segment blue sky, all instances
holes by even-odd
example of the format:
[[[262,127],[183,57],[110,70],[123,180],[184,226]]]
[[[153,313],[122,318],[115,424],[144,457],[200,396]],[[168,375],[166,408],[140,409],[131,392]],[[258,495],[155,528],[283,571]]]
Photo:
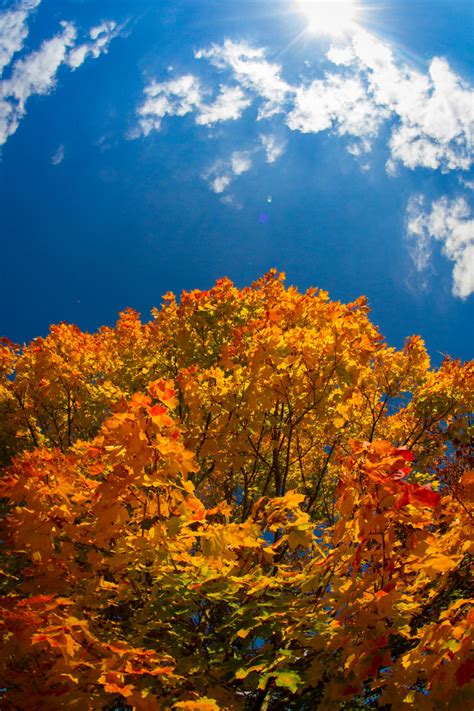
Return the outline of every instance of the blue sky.
[[[471,0],[390,0],[358,3],[353,23],[349,23],[350,3],[253,0],[19,0],[0,3],[0,232],[2,239],[0,333],[20,343],[47,332],[49,324],[64,320],[89,330],[114,322],[119,310],[132,305],[146,318],[165,292],[208,287],[225,274],[242,287],[273,266],[287,273],[287,281],[303,289],[313,285],[328,290],[332,298],[346,301],[367,294],[374,319],[389,343],[399,347],[414,332],[423,337],[436,364],[444,353],[465,359],[473,357],[474,252],[472,150],[473,108],[472,75],[474,12]],[[328,26],[335,5],[338,22]]]

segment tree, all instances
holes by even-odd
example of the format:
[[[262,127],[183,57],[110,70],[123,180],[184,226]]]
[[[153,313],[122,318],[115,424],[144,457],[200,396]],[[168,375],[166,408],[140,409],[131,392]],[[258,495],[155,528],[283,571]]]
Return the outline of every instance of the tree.
[[[184,292],[179,302],[170,293],[146,325],[132,309],[122,313],[116,326],[90,334],[65,324],[52,327],[49,335],[20,348],[4,340],[0,357],[0,405],[5,466],[0,488],[3,500],[1,600],[4,643],[1,659],[2,708],[62,709],[255,709],[458,708],[472,697],[471,631],[473,620],[470,577],[473,473],[471,443],[474,366],[446,358],[439,370],[432,370],[421,338],[412,337],[401,351],[388,347],[370,320],[364,298],[347,305],[331,301],[324,291],[285,288],[282,275],[273,271],[242,291],[223,278],[209,291]]]

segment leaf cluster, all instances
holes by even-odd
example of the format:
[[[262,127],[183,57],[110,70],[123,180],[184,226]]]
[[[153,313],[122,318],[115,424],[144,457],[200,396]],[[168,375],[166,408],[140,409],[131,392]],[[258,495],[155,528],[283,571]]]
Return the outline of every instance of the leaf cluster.
[[[474,365],[446,359],[438,370],[432,370],[422,340],[412,336],[401,351],[388,347],[370,320],[365,299],[342,305],[315,288],[301,294],[273,270],[249,287],[239,290],[227,279],[218,280],[213,289],[166,296],[148,324],[130,309],[120,315],[117,325],[89,335],[66,323],[51,327],[50,334],[20,348],[4,340],[0,347],[0,439],[3,467],[0,489],[2,499],[0,704],[3,709],[63,709],[299,709],[440,709],[466,706],[473,693],[471,544],[473,486],[472,425]]]

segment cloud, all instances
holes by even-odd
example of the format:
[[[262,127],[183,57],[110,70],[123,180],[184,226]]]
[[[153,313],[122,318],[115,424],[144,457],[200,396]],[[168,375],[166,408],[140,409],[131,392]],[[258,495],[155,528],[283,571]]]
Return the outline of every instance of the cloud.
[[[252,100],[246,96],[242,89],[238,86],[230,87],[226,85],[221,85],[220,89],[220,93],[212,104],[207,106],[203,104],[199,106],[199,113],[196,119],[196,123],[200,125],[211,126],[220,121],[235,120],[239,119],[245,109],[251,105]]]
[[[360,158],[371,151],[371,143],[369,139],[363,138],[362,140],[358,140],[351,143],[347,145],[347,151],[356,158]]]
[[[54,153],[51,158],[51,161],[52,165],[58,165],[63,161],[64,157],[64,146],[65,145],[61,144]]]
[[[307,64],[304,77],[290,82],[285,79],[283,65],[270,60],[266,48],[250,46],[247,42],[228,39],[194,52],[195,59],[208,61],[214,69],[218,93],[211,82],[202,83],[197,72],[145,87],[145,100],[138,109],[138,126],[130,136],[148,135],[153,129],[159,129],[164,115],[192,115],[196,124],[208,127],[220,122],[237,121],[252,103],[256,108],[254,141],[260,142],[268,163],[274,163],[284,152],[290,131],[308,134],[330,133],[342,139],[349,154],[355,158],[364,172],[370,169],[368,156],[377,137],[386,134],[386,172],[395,178],[404,167],[413,170],[420,168],[443,171],[468,170],[471,164],[471,139],[474,123],[472,108],[473,92],[441,56],[433,58],[424,71],[415,70],[398,56],[392,47],[365,30],[359,29],[348,39],[326,52],[327,70],[314,69],[314,76],[306,76],[312,65]],[[213,177],[212,189],[222,192],[232,181],[234,173],[228,164],[224,172]],[[321,67],[321,62],[315,62],[314,67]]]
[[[454,262],[452,291],[453,295],[465,299],[474,292],[474,220],[471,216],[471,211],[465,199],[461,197],[450,200],[445,196],[433,202],[429,210],[425,209],[426,201],[424,195],[415,195],[410,198],[407,209],[407,237],[410,243],[410,251],[416,269],[420,272],[427,270],[430,264],[432,245],[432,239],[442,243],[442,253],[450,260]]]
[[[472,110],[474,93],[463,86],[461,80],[451,70],[448,64],[444,59],[437,58],[432,61],[429,71],[430,79],[428,90],[424,94],[419,96],[419,103],[414,104],[411,98],[406,100],[406,104],[400,103],[397,108],[402,124],[393,131],[390,143],[393,158],[399,160],[408,168],[424,167],[434,169],[440,168],[444,171],[459,169],[469,169],[471,163],[470,144],[473,125],[473,114]]]
[[[286,141],[278,140],[276,136],[271,134],[260,134],[259,138],[262,145],[265,151],[266,155],[266,161],[269,163],[273,163],[284,153],[286,146]]]
[[[264,102],[259,108],[257,119],[269,118],[275,114],[283,111],[286,100],[294,89],[280,77],[281,67],[266,60],[264,48],[252,48],[246,42],[237,42],[227,39],[222,45],[214,44],[208,49],[202,49],[194,53],[197,59],[207,58],[216,68],[223,70],[230,69],[236,82],[243,87],[260,97]]]
[[[360,31],[353,36],[351,45],[342,49],[332,47],[327,56],[334,64],[352,68],[353,74],[363,78],[367,85],[367,92],[379,113],[383,112],[383,118],[391,120],[393,124],[389,145],[391,152],[388,172],[394,172],[394,162],[399,161],[406,167],[412,169],[420,167],[445,171],[470,168],[471,160],[470,149],[472,132],[474,124],[472,105],[474,95],[471,89],[453,72],[444,58],[436,57],[432,59],[427,73],[418,72],[396,59],[391,48],[368,32]]]
[[[231,176],[226,174],[215,177],[212,181],[211,179],[210,183],[211,189],[217,194],[221,193],[230,185],[231,181]]]
[[[427,227],[427,217],[424,209],[425,203],[425,199],[423,195],[412,195],[408,203],[406,217],[406,235],[409,242],[409,249],[411,257],[415,267],[418,272],[424,272],[429,268],[432,254],[432,238]]]
[[[14,55],[23,48],[24,41],[29,33],[27,25],[27,21],[30,15],[36,7],[40,4],[41,0],[24,0],[17,3],[14,9],[0,13],[0,77],[2,74],[3,70],[10,62]]]
[[[330,50],[326,54],[327,58],[334,64],[339,66],[342,65],[349,65],[354,62],[355,56],[352,47],[348,46],[343,48],[331,46]]]
[[[377,105],[367,91],[366,87],[360,77],[354,76],[350,77],[334,74],[329,74],[322,80],[315,80],[307,86],[297,87],[293,109],[286,115],[286,124],[291,130],[306,133],[317,133],[322,131],[333,130],[340,135],[349,135],[361,138],[375,137],[382,122],[388,115],[386,109]]]
[[[397,161],[411,170],[420,167],[446,171],[469,168],[471,161],[470,149],[473,126],[473,92],[451,69],[444,58],[434,57],[426,73],[416,71],[396,57],[391,47],[367,31],[358,30],[347,46],[331,47],[325,56],[339,71],[328,72],[313,80],[290,84],[282,76],[283,68],[278,64],[269,62],[264,49],[252,47],[245,43],[228,40],[195,53],[195,58],[207,60],[220,71],[228,71],[238,84],[261,101],[256,120],[268,119],[278,114],[284,114],[283,122],[292,130],[306,133],[333,132],[340,136],[350,136],[360,140],[360,150],[370,151],[370,139],[376,138],[384,122],[391,125],[388,171],[394,174]],[[354,154],[354,142],[348,150]]]
[[[219,122],[238,119],[252,101],[239,86],[220,85],[220,92],[211,104],[205,104],[204,97],[213,93],[209,89],[203,88],[198,77],[191,74],[186,74],[162,83],[153,81],[144,90],[146,98],[136,111],[140,121],[138,127],[129,134],[129,138],[136,138],[141,135],[147,136],[151,131],[160,129],[162,120],[166,116],[184,116],[192,112],[196,113],[195,120],[197,124],[209,127]]]
[[[202,100],[200,83],[199,79],[191,74],[187,74],[172,80],[160,83],[152,81],[145,89],[146,98],[143,104],[138,108],[137,113],[139,117],[139,131],[131,134],[131,138],[142,134],[146,136],[153,130],[159,130],[163,118],[167,115],[182,117],[201,106]]]
[[[249,152],[245,151],[239,152],[237,151],[232,153],[231,160],[231,168],[233,173],[238,176],[245,172],[249,171],[252,165]]]
[[[208,183],[209,187],[214,193],[219,194],[223,193],[230,185],[232,181],[232,170],[229,162],[217,161],[203,172],[202,177]]]
[[[233,195],[228,194],[226,195],[225,195],[220,198],[220,202],[233,208],[237,210],[241,210],[244,206],[238,201],[237,201]]]
[[[68,48],[72,46],[76,39],[76,29],[72,23],[62,23],[62,32],[55,37],[44,42],[39,50],[19,59],[14,64],[10,78],[1,82],[0,88],[0,146],[17,130],[20,121],[26,113],[26,102],[34,94],[39,95],[48,93],[55,86],[57,69],[66,61]]]
[[[74,23],[62,21],[60,25],[62,29],[57,35],[44,41],[39,49],[22,56],[13,63],[9,78],[0,81],[0,145],[4,144],[16,131],[21,120],[26,115],[26,105],[31,96],[47,94],[56,86],[58,69],[63,65],[67,65],[71,68],[77,68],[88,55],[96,58],[107,49],[109,43],[117,34],[119,29],[114,22],[106,22],[90,30],[89,36],[91,41],[81,45],[76,45],[77,31]],[[0,41],[0,46],[3,50],[2,58],[6,61],[10,61],[16,51],[20,51],[24,39],[28,33],[25,22],[32,10],[39,5],[39,0],[30,0],[17,6],[16,10],[0,15],[0,39],[3,35],[1,29],[10,28],[14,39],[8,44]],[[5,21],[5,15],[10,17]]]
[[[119,26],[113,21],[109,21],[92,28],[89,33],[91,41],[79,45],[70,51],[67,60],[68,65],[74,70],[80,66],[89,55],[93,58],[97,58],[102,54],[107,52],[111,40],[118,36],[123,26]]]
[[[237,177],[250,170],[252,166],[252,162],[249,151],[234,151],[231,155],[230,159],[225,161],[221,160],[217,161],[203,173],[202,177],[207,181],[211,190],[217,194],[221,194],[229,187],[233,180],[234,176]],[[229,205],[234,200],[222,200]]]
[[[464,187],[469,190],[474,190],[474,180],[470,180],[466,179],[461,176],[460,175],[459,180],[460,184]]]

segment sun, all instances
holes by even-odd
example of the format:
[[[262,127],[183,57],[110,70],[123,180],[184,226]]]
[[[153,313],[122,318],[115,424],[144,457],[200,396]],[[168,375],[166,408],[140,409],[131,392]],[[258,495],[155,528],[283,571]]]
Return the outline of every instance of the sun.
[[[344,34],[348,32],[355,26],[358,13],[358,3],[353,0],[297,0],[298,8],[306,17],[308,22],[307,29],[311,32],[321,34],[328,34],[334,36]]]

